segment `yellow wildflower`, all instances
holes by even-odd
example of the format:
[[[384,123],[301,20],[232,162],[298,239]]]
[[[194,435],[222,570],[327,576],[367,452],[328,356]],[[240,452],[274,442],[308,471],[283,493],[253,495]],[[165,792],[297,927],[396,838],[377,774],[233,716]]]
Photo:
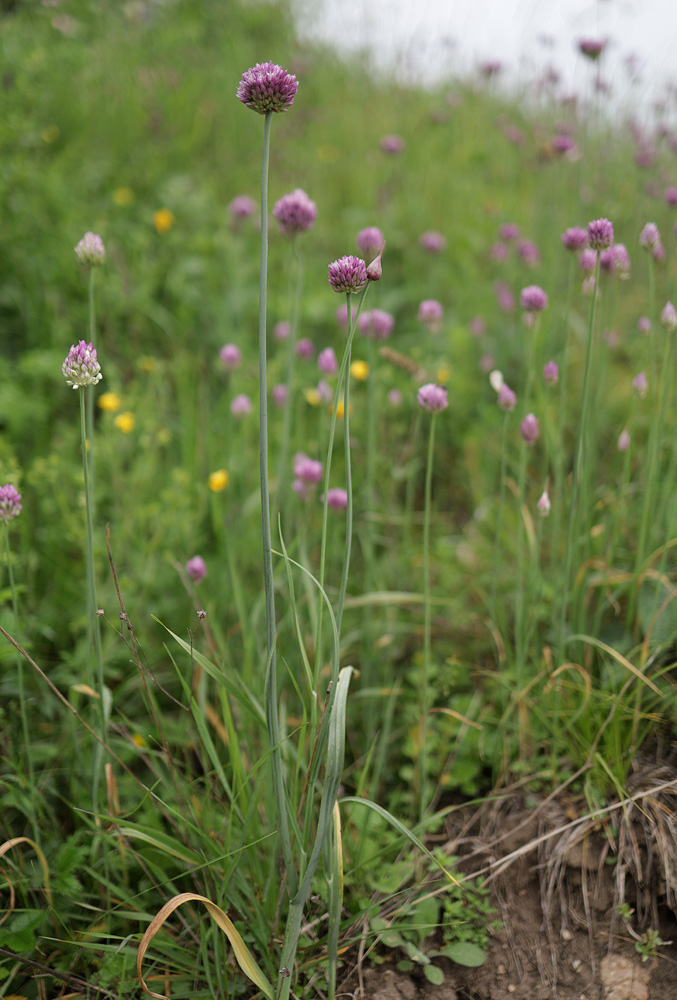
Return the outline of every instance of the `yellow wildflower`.
[[[139,748],[143,748],[147,746],[146,741],[142,735],[137,733],[131,735],[131,740],[134,745]]]
[[[369,372],[369,368],[368,363],[362,360],[355,360],[350,367],[350,372],[353,377],[359,381],[363,381],[367,379]]]
[[[307,403],[314,407],[318,407],[321,401],[321,396],[319,392],[316,388],[312,387],[304,390],[304,397]]]
[[[169,231],[173,226],[175,219],[174,214],[168,209],[160,209],[154,213],[153,220],[156,230],[159,234],[163,234]]]
[[[338,419],[344,419],[345,410],[344,401],[339,399],[336,410],[336,414]],[[350,404],[349,409],[349,415],[352,416],[353,412],[352,404]],[[333,406],[330,406],[328,411],[330,414],[333,413]]]
[[[209,488],[211,491],[217,493],[223,491],[228,486],[229,480],[229,475],[226,469],[220,469],[210,474],[208,482]]]
[[[128,187],[124,186],[116,189],[113,193],[113,200],[115,204],[121,207],[129,205],[132,201],[134,196],[132,190]]]
[[[448,366],[444,365],[437,370],[436,377],[436,382],[439,384],[446,385],[449,379],[450,374],[450,370]]]
[[[119,414],[115,417],[114,424],[122,433],[127,434],[131,433],[133,431],[135,424],[135,415],[128,411]]]
[[[115,413],[121,409],[121,400],[119,394],[112,392],[104,392],[98,399],[98,406],[106,412]]]

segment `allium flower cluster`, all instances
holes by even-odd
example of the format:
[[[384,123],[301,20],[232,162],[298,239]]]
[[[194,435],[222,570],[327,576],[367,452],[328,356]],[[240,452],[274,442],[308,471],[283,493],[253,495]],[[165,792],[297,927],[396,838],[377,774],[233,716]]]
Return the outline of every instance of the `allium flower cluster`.
[[[561,237],[565,249],[574,252],[583,250],[587,245],[587,232],[579,227],[572,227],[565,230]]]
[[[252,409],[252,403],[250,398],[245,394],[239,394],[233,398],[230,408],[232,415],[239,419],[243,419],[251,413]]]
[[[496,281],[494,288],[497,302],[501,310],[506,313],[513,313],[515,306],[515,298],[513,293],[509,287],[503,281]]]
[[[102,378],[100,366],[97,360],[97,353],[92,344],[81,340],[78,345],[72,345],[70,350],[62,366],[62,372],[66,379],[68,385],[76,389],[86,386],[97,384]]]
[[[677,186],[669,186],[664,193],[664,198],[666,203],[669,207],[673,207],[677,206]]]
[[[640,247],[650,252],[654,252],[661,244],[660,234],[658,228],[655,223],[649,222],[643,228],[639,238]]]
[[[312,341],[308,338],[301,338],[295,346],[295,350],[296,356],[304,360],[307,360],[313,357],[315,353],[315,347]]]
[[[517,251],[519,256],[526,265],[532,267],[536,266],[540,264],[541,258],[540,252],[536,244],[532,240],[523,239],[518,242],[517,247]]]
[[[317,209],[315,204],[302,189],[297,189],[285,195],[277,201],[273,209],[273,215],[277,219],[279,231],[284,235],[291,236],[306,231],[312,227],[317,217]]]
[[[417,394],[417,400],[420,406],[432,413],[436,413],[446,409],[448,405],[447,390],[444,386],[439,385],[435,383],[429,383],[420,387]]]
[[[547,307],[548,301],[547,295],[541,287],[535,285],[531,285],[522,289],[520,297],[521,308],[528,312],[538,312],[542,311]]]
[[[629,450],[631,441],[629,432],[625,428],[619,436],[617,443],[617,447],[618,451],[622,452],[626,452]]]
[[[336,373],[338,369],[338,362],[333,348],[327,347],[318,355],[318,368],[322,374],[329,375]]]
[[[253,198],[245,194],[239,195],[232,199],[228,206],[229,213],[234,220],[243,220],[252,216],[256,210],[257,205]]]
[[[605,218],[591,221],[588,225],[587,233],[589,246],[594,250],[604,250],[611,246],[613,239],[613,226],[611,222]]]
[[[367,281],[367,269],[364,260],[352,255],[347,255],[329,264],[328,273],[328,282],[336,293],[355,293],[360,291],[365,285]]]
[[[520,234],[520,229],[518,225],[514,223],[504,223],[499,228],[499,237],[504,241],[509,242],[518,238]]]
[[[326,498],[327,506],[335,510],[342,510],[346,508],[348,500],[347,491],[341,488],[332,488],[327,491]],[[322,495],[322,500],[324,503],[324,495]]]
[[[238,366],[241,360],[241,349],[234,344],[226,344],[220,349],[219,354],[221,361],[228,370],[233,370]]]
[[[433,328],[439,324],[443,315],[443,306],[436,300],[428,299],[430,300],[424,300],[420,303],[418,311],[418,320],[429,328]]]
[[[385,237],[379,227],[371,226],[360,231],[357,236],[356,243],[358,251],[365,260],[374,258],[379,252],[385,241]]]
[[[544,366],[543,373],[544,382],[549,385],[556,385],[559,380],[559,369],[557,363],[551,360]]]
[[[600,252],[600,268],[609,273],[617,273],[621,279],[628,279],[630,270],[630,262],[628,253],[624,243],[613,244],[609,249]]]
[[[100,266],[104,263],[106,254],[104,245],[101,236],[88,231],[77,244],[75,248],[75,252],[79,263],[86,267],[90,268]]]
[[[277,64],[267,62],[257,64],[243,73],[236,95],[246,106],[260,114],[271,112],[282,113],[292,106],[298,90],[298,84],[295,76],[290,74]]]
[[[597,61],[604,50],[606,42],[602,40],[584,38],[579,40],[578,47],[581,54],[592,61]]]
[[[273,335],[276,340],[283,341],[287,340],[291,331],[290,323],[287,321],[278,321],[273,328]]]
[[[392,134],[384,136],[380,141],[380,147],[383,152],[393,155],[403,152],[406,144],[404,140],[401,136]]]
[[[323,467],[321,462],[311,459],[304,452],[299,452],[294,456],[293,463],[293,468],[294,480],[292,484],[292,488],[296,494],[303,499],[307,499],[311,494],[315,486],[322,481]]]
[[[440,233],[436,231],[425,231],[419,238],[419,244],[422,249],[432,254],[439,253],[444,250],[447,244],[446,238]]]
[[[194,583],[199,583],[207,574],[207,567],[202,557],[197,555],[188,560],[185,566],[186,571]]]
[[[647,375],[642,371],[634,377],[632,383],[633,389],[637,396],[642,400],[646,395],[648,384]]]
[[[517,400],[516,395],[504,381],[500,386],[497,397],[498,405],[506,412],[511,412],[515,407]]]
[[[547,491],[545,489],[537,502],[538,513],[542,517],[546,517],[550,514],[551,504]]]
[[[276,384],[271,391],[271,397],[274,404],[279,407],[284,406],[288,395],[288,390],[286,385],[282,384]]]
[[[361,332],[365,337],[378,341],[388,339],[392,333],[394,326],[394,317],[386,311],[378,309],[374,309],[361,314],[358,320],[358,325]]]
[[[523,439],[528,446],[534,446],[539,436],[539,423],[537,417],[531,413],[526,415],[520,425],[520,433]]]
[[[637,328],[639,332],[645,335],[649,333],[651,329],[651,321],[647,316],[643,316],[638,319]]]
[[[672,302],[668,301],[662,310],[660,318],[662,325],[669,331],[674,330],[677,326],[677,310]]]
[[[7,522],[16,517],[22,511],[21,496],[13,484],[6,484],[0,488],[0,521]]]

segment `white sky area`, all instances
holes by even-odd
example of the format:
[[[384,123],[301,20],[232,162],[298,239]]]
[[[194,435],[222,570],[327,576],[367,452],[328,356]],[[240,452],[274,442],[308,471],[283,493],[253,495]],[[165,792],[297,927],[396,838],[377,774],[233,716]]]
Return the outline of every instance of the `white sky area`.
[[[294,0],[300,36],[329,42],[338,52],[363,50],[375,67],[386,69],[396,64],[414,81],[425,84],[470,74],[482,61],[499,60],[505,67],[503,78],[509,82],[527,81],[550,64],[560,72],[564,91],[583,93],[594,70],[577,52],[576,43],[581,38],[609,39],[600,74],[610,85],[616,104],[646,108],[665,92],[666,82],[677,82],[677,0]],[[624,60],[630,53],[638,57],[633,83]],[[677,111],[677,99],[672,99],[672,118]]]

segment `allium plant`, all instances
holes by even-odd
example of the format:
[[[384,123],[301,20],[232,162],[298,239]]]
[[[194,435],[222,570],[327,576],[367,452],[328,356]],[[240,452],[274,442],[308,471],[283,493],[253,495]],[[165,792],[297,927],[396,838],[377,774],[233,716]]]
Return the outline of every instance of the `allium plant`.
[[[274,206],[273,214],[277,221],[280,232],[287,236],[294,236],[310,229],[314,224],[317,217],[317,209],[315,204],[302,189],[297,189],[292,192],[283,196]]]
[[[364,260],[371,260],[378,254],[385,241],[385,237],[379,227],[371,226],[360,231],[357,236],[356,241],[357,251]]]

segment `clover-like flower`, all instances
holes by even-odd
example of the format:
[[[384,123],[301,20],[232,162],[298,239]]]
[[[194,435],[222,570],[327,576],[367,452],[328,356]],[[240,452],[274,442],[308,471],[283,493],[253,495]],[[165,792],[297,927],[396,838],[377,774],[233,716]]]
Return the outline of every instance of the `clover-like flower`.
[[[70,350],[62,366],[62,372],[66,379],[68,385],[76,389],[86,386],[98,384],[102,377],[100,366],[97,360],[97,353],[92,344],[81,340],[78,345],[72,345]]]
[[[439,412],[447,408],[448,404],[448,396],[447,389],[443,386],[433,383],[429,383],[420,387],[417,394],[417,400],[420,406],[430,412],[435,413]]]
[[[612,223],[606,217],[589,222],[587,232],[589,246],[594,250],[601,250],[606,249],[612,244],[614,235]]]
[[[329,264],[328,273],[328,282],[337,293],[355,293],[360,291],[365,285],[367,281],[367,269],[364,260],[352,255],[347,255]]]
[[[104,263],[106,253],[104,244],[100,235],[91,232],[87,232],[78,243],[75,248],[75,252],[78,260],[83,266],[90,268],[100,266]]]
[[[236,95],[246,106],[260,114],[265,114],[269,112],[282,113],[292,106],[298,90],[298,83],[295,76],[289,73],[280,66],[271,62],[257,64],[243,73]]]
[[[315,204],[303,190],[299,188],[285,195],[277,201],[273,209],[273,215],[277,219],[279,231],[284,235],[293,236],[310,229],[313,225],[317,216],[317,209]]]
[[[22,511],[21,496],[13,484],[7,484],[0,487],[0,521],[7,522],[16,517]]]

